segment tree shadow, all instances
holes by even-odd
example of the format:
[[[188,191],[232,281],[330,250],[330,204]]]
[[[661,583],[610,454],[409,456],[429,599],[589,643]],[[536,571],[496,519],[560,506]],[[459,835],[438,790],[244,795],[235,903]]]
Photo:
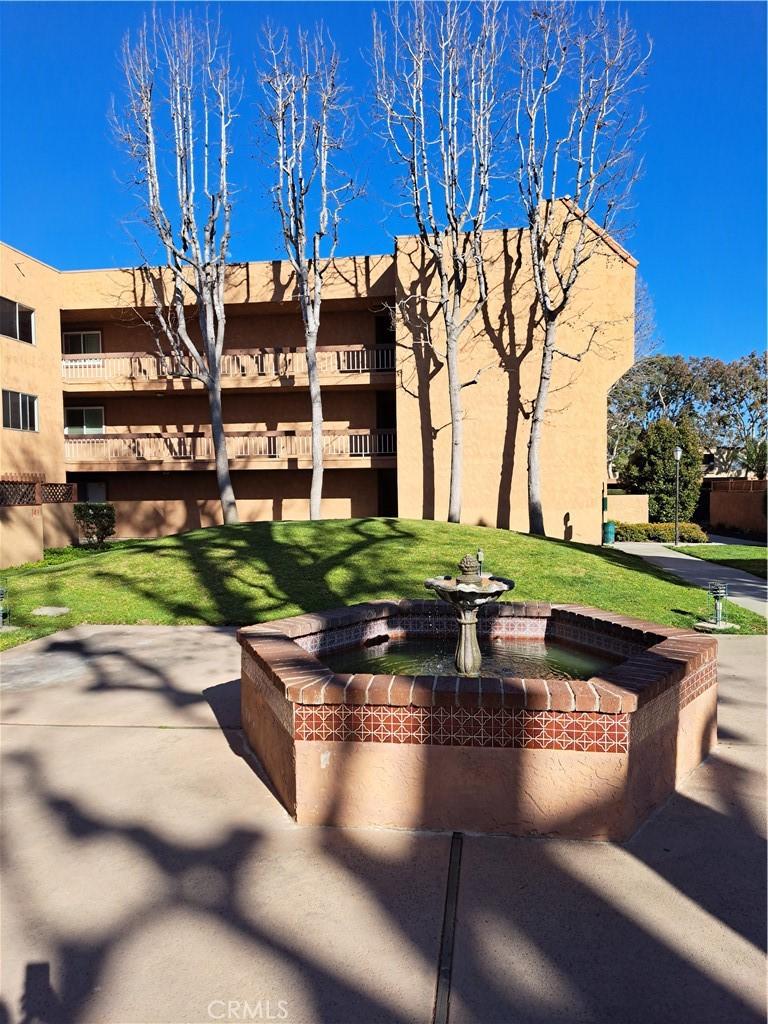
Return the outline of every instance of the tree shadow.
[[[657,930],[646,914],[638,921],[603,877],[602,883],[571,869],[563,844],[536,840],[466,838],[458,916],[459,938],[454,968],[453,1003],[469,1021],[539,1024],[570,1020],[637,1022],[651,1020],[669,1024],[685,1019],[694,993],[696,1007],[709,1006],[712,1017],[696,1016],[704,1024],[761,1019],[747,1001],[686,954],[686,941],[671,942],[668,929]],[[108,841],[136,851],[160,878],[159,891],[148,904],[122,907],[118,922],[86,936],[53,930],[54,982],[41,970],[28,973],[22,1014],[48,1022],[86,1020],[94,993],[120,962],[122,947],[150,932],[157,922],[182,911],[221,927],[236,940],[268,953],[296,970],[314,1007],[312,1021],[405,1022],[410,1016],[349,979],[338,963],[327,962],[323,947],[308,950],[302,940],[304,911],[298,910],[289,936],[277,934],[249,910],[248,864],[259,863],[267,835],[259,827],[228,826],[216,840],[195,844],[149,826],[139,807],[115,820],[66,790],[66,782],[52,777],[42,754],[24,751],[6,755],[6,767],[22,772],[25,796],[44,813],[51,831],[78,842],[84,849]],[[720,764],[714,784],[731,810],[725,814],[705,806],[683,793],[675,794],[621,850],[753,945],[765,948],[764,895],[757,882],[764,874],[764,845],[741,798],[745,779],[743,770]],[[425,926],[425,903],[418,903],[427,877],[441,890],[447,876],[447,858],[419,853],[425,837],[406,834],[396,855],[352,829],[319,828],[311,830],[314,847],[369,897],[386,925],[423,968],[436,967],[438,943]],[[520,971],[505,975],[488,949],[503,940],[509,950],[518,942],[525,954],[547,962],[573,1002],[555,1006],[546,992],[520,988]],[[230,679],[202,692],[235,754],[248,760],[239,730],[238,680]],[[34,870],[12,854],[5,836],[4,869],[20,899],[44,919],[46,912],[35,891]],[[438,766],[427,759],[421,799],[427,804]],[[319,878],[308,865],[300,884],[314,886]],[[176,697],[161,683],[157,692],[177,707]],[[343,753],[353,766],[355,744],[347,744]],[[255,763],[255,785],[269,784]],[[340,807],[347,795],[341,787],[332,806]],[[664,747],[663,758],[668,766],[675,751]],[[288,875],[285,884],[299,885],[297,877]],[[363,529],[355,543],[366,543]],[[128,658],[127,673],[137,664]]]
[[[537,299],[533,299],[528,308],[523,331],[519,330],[517,318],[514,313],[514,298],[530,286],[530,277],[520,282],[523,261],[522,250],[523,232],[503,230],[501,234],[502,244],[502,302],[497,315],[492,316],[488,304],[483,309],[483,322],[486,335],[498,356],[507,380],[506,419],[501,457],[496,522],[498,528],[509,529],[511,524],[511,491],[515,468],[518,428],[521,419],[527,419],[530,414],[522,400],[521,373],[523,361],[533,352],[535,331],[539,320]]]
[[[158,874],[161,885],[152,900],[134,908],[126,906],[118,924],[87,940],[53,932],[57,981],[55,992],[47,975],[43,985],[43,971],[33,972],[33,986],[26,986],[22,1009],[28,1023],[48,1024],[49,1016],[28,1016],[39,1010],[61,1012],[52,1022],[90,1019],[87,1011],[104,973],[119,958],[121,945],[133,941],[163,918],[184,912],[219,926],[237,940],[274,957],[300,977],[304,995],[314,1004],[313,1021],[358,1021],[406,1024],[411,1018],[348,980],[342,972],[323,965],[323,949],[308,954],[298,926],[294,943],[259,922],[244,904],[249,864],[258,863],[266,837],[260,829],[232,828],[217,842],[196,846],[164,837],[137,818],[120,822],[98,815],[51,784],[37,754],[28,752],[6,755],[7,765],[23,772],[29,797],[46,812],[52,826],[64,836],[85,845],[108,840],[138,852]],[[23,863],[12,858],[6,844],[4,852],[5,870],[13,877],[17,893],[31,907],[42,913]],[[402,872],[402,864],[375,864],[390,892]],[[366,856],[352,847],[352,858],[339,851],[338,862],[353,876]],[[362,877],[369,877],[374,869],[363,866]],[[432,948],[421,949],[421,955],[432,957]],[[332,838],[331,849],[343,837]],[[422,947],[424,938],[414,934]]]

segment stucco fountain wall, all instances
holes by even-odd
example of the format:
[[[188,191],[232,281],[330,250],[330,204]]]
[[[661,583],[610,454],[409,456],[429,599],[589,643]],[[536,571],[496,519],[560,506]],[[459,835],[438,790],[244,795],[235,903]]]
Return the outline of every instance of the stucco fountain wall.
[[[630,836],[644,819],[709,752],[716,738],[716,641],[698,634],[583,607],[519,602],[486,605],[479,616],[480,639],[551,638],[610,653],[623,659],[608,671],[588,680],[426,676],[337,675],[323,664],[323,652],[384,637],[454,636],[457,626],[450,608],[435,601],[381,601],[248,627],[237,634],[242,648],[242,722],[247,741],[263,765],[279,798],[299,823],[345,826],[377,826],[621,840]]]

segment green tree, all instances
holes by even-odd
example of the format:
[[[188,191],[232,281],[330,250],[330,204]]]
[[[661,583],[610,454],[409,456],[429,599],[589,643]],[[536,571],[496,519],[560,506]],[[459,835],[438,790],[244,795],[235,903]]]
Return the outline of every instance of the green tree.
[[[640,360],[614,385],[609,395],[608,412],[608,458],[609,474],[622,476],[629,458],[642,435],[655,420],[677,421],[685,414],[698,426],[708,406],[709,386],[701,367],[701,360],[672,356],[654,355]]]
[[[759,479],[765,479],[768,469],[768,445],[765,439],[748,438],[744,445],[739,462],[740,466],[747,475],[753,474]]]
[[[698,435],[689,417],[683,414],[677,425],[668,419],[661,419],[651,423],[643,433],[629,459],[622,475],[622,483],[630,492],[649,494],[649,517],[652,522],[670,522],[675,518],[675,471],[674,448],[679,444],[682,449],[680,464],[680,491],[679,520],[690,520],[698,502],[702,479],[702,453]]]
[[[765,399],[768,386],[768,358],[765,353],[754,351],[729,363],[710,357],[701,360],[701,374],[706,380],[709,401],[701,419],[701,433],[706,444],[719,452],[727,468],[760,475],[765,466],[765,446],[768,439],[768,404]]]

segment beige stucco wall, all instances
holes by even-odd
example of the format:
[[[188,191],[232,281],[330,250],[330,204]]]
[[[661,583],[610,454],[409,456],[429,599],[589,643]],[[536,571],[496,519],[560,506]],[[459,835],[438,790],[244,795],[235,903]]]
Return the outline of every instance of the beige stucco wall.
[[[45,503],[41,506],[43,525],[43,540],[45,548],[55,548],[68,546],[76,542],[78,538],[78,530],[74,515],[74,503],[63,503]]]
[[[627,523],[648,523],[648,494],[630,494],[624,495],[614,494],[607,497],[607,517],[612,520]]]
[[[30,432],[0,428],[0,475],[42,473],[49,482],[64,482],[62,388],[60,371],[59,272],[8,246],[0,245],[0,294],[35,310],[35,345],[0,335],[0,380],[2,388],[38,395],[39,432]]]
[[[108,483],[108,499],[116,505],[117,537],[149,537],[221,524],[221,511],[213,473],[192,470],[184,472],[120,473],[100,474]],[[309,518],[310,471],[292,470],[261,470],[256,472],[234,471],[232,475],[241,522],[292,520],[305,520]],[[376,471],[361,469],[326,470],[321,510],[323,518],[341,518],[375,516],[378,508],[378,479]]]
[[[255,312],[251,306],[231,305],[227,310],[225,350],[255,348],[304,347],[303,325],[297,309],[292,304]],[[99,330],[102,336],[102,351],[125,353],[156,352],[156,346],[151,331],[138,320],[130,310],[101,310],[91,305],[78,310],[64,309],[62,315],[64,331]],[[372,297],[363,303],[356,302],[357,308],[339,308],[339,303],[328,300],[323,312],[318,340],[318,345],[372,345],[375,340],[375,314],[381,302]],[[72,301],[68,293],[73,277],[69,274],[61,274],[64,301]],[[191,322],[189,331],[194,338],[199,338],[200,333],[196,322]],[[91,304],[99,300],[92,296]]]
[[[105,429],[108,433],[184,432],[189,431],[210,432],[207,396],[203,393],[196,392],[189,395],[104,395],[85,397],[78,395],[66,395],[66,407],[99,406],[104,407]],[[259,394],[225,393],[223,397],[224,420],[230,431],[309,430],[311,425],[311,408],[308,391],[288,390],[283,393],[268,391]],[[375,428],[376,412],[375,395],[368,391],[343,391],[328,391],[323,394],[324,422],[326,430],[350,428]]]
[[[64,272],[62,310],[112,310],[137,306],[150,307],[153,303],[152,290],[137,269],[112,269]],[[391,255],[338,258],[328,274],[324,286],[324,299],[328,301],[344,301],[362,298],[380,300],[393,294],[393,263]],[[267,261],[233,265],[229,271],[225,299],[227,303],[255,306],[293,302],[295,294],[295,277],[287,262]]]
[[[43,519],[40,505],[0,507],[0,569],[40,560],[43,556],[44,541],[43,532]]]
[[[538,385],[542,340],[542,328],[537,324],[527,234],[523,231],[498,231],[486,235],[487,269],[490,293],[487,314],[478,316],[463,336],[460,352],[461,382],[472,380],[481,371],[476,383],[462,389],[464,420],[464,472],[462,522],[528,530],[526,466],[530,407]],[[602,486],[605,476],[608,389],[633,362],[634,263],[600,242],[583,270],[558,336],[558,347],[573,356],[583,352],[594,330],[592,349],[579,361],[556,358],[542,445],[542,488],[546,531],[552,537],[597,543],[600,539]],[[451,436],[447,369],[432,359],[429,348],[414,345],[419,329],[398,323],[398,379],[397,402],[398,436],[412,438],[412,445],[399,447],[398,470],[400,514],[407,517],[447,518]],[[422,291],[431,271],[414,238],[398,239],[396,251],[398,298]],[[432,316],[432,338],[438,348],[445,335],[439,317]]]

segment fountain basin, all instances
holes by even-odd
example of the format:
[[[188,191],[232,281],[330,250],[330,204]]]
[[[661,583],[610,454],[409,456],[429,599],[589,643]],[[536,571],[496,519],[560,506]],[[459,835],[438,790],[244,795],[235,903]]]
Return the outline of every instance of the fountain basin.
[[[477,676],[335,672],[324,662],[327,654],[389,638],[388,642],[440,637],[449,645],[459,627],[450,606],[436,601],[381,601],[248,627],[237,634],[242,648],[242,725],[246,738],[287,810],[302,824],[460,830],[521,835],[553,835],[590,839],[625,840],[712,748],[716,733],[716,641],[702,635],[583,607],[514,602],[487,604],[478,615],[480,644],[561,641],[607,657],[612,663],[588,679],[532,678],[511,675]]]

